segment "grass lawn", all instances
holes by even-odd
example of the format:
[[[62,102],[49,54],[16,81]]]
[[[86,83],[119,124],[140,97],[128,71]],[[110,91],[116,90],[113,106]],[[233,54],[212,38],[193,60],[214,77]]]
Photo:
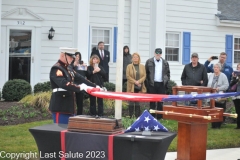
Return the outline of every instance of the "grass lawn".
[[[231,148],[240,147],[240,130],[238,129],[234,129],[236,126],[236,124],[231,124],[223,125],[222,124],[221,129],[213,129],[211,128],[211,124],[210,122],[208,126],[207,139],[207,149],[212,149]],[[170,131],[177,132],[177,122],[172,120],[161,120],[160,122],[170,130]],[[176,151],[177,149],[177,136],[172,142],[168,149],[168,151]]]
[[[2,151],[14,153],[18,153],[27,152],[25,153],[32,151],[32,152],[36,152],[38,151],[37,148],[35,141],[28,129],[33,127],[52,123],[52,120],[46,120],[44,121],[34,122],[16,125],[2,126],[0,126],[0,151]]]
[[[0,126],[0,151],[4,151],[10,153],[20,153],[25,152],[27,153],[31,151],[32,152],[38,152],[37,147],[35,141],[33,137],[28,130],[28,129],[33,127],[52,123],[52,120],[44,120],[46,121],[41,121],[29,123],[22,124],[18,125]],[[209,123],[208,129],[207,148],[210,149],[227,148],[240,147],[240,130],[235,130],[236,124],[232,124],[222,125],[222,129],[211,129],[210,125]],[[165,126],[171,131],[173,132],[177,132],[177,123],[176,121],[168,120],[161,120],[160,122]],[[176,151],[177,141],[177,137],[176,137],[171,144],[168,150],[169,151]],[[124,125],[127,126],[132,123],[133,120],[130,120],[126,118],[122,119]]]

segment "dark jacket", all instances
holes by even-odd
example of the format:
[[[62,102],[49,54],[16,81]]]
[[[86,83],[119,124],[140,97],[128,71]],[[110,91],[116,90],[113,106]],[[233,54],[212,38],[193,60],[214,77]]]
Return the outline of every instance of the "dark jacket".
[[[147,86],[149,85],[154,86],[154,82],[155,66],[154,58],[154,57],[147,60],[145,65],[146,73],[146,80]],[[165,87],[167,87],[167,84],[170,79],[170,70],[168,62],[162,58],[160,59],[164,62],[162,62],[162,77],[164,84]]]
[[[230,88],[237,83],[238,83],[237,86],[237,92],[240,92],[240,84],[239,80],[240,82],[240,77],[238,76],[236,77],[232,77],[232,80],[231,80],[229,88]]]
[[[192,63],[190,63],[186,65],[185,66],[181,77],[182,85],[186,85],[199,86],[207,86],[208,82],[208,78],[207,71],[204,65],[203,65],[198,62],[197,66],[195,67],[192,66]],[[203,83],[201,84],[200,82],[202,79]]]
[[[233,68],[227,64],[225,62],[224,66],[221,71],[222,72],[226,75],[229,83],[230,83],[232,76]],[[207,71],[207,73],[214,73],[213,66],[213,65],[212,63],[209,67],[210,62],[207,60],[204,65],[206,67]]]
[[[99,65],[103,67],[106,73],[109,73],[109,64],[108,64],[110,60],[110,55],[109,51],[105,50],[104,51],[104,59],[102,59],[101,54],[100,56],[99,50],[94,50],[91,54],[91,56],[94,54],[98,56],[99,56],[100,60],[100,61]]]
[[[93,87],[97,87],[95,86],[97,85],[91,82],[85,78],[86,74],[87,73],[79,73],[73,69],[74,67],[72,63],[70,66],[69,64],[67,68],[68,70],[68,71],[72,76],[74,80],[74,83],[78,85],[84,83],[89,86]],[[85,70],[84,72],[86,72]]]
[[[69,72],[68,73],[67,67],[64,63],[59,60],[51,69],[50,74],[50,81],[52,89],[61,88],[66,90],[68,91],[62,91],[52,92],[49,109],[52,112],[58,112],[62,113],[73,114],[74,112],[74,92],[80,92],[80,87],[74,84],[73,83],[73,78]]]
[[[123,54],[123,79],[127,79],[126,76],[126,70],[128,65],[132,63],[132,58],[131,54],[127,53],[129,54]]]
[[[99,65],[98,67],[101,69],[100,71],[94,74],[93,75],[93,70],[94,70],[93,66],[88,66],[87,71],[87,76],[88,80],[89,80],[97,85],[101,86],[102,88],[104,83],[104,82],[106,79],[106,73],[103,67]]]

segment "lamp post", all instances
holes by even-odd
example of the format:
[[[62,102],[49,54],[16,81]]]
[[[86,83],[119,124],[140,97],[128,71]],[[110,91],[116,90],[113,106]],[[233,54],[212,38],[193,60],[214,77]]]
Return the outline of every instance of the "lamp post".
[[[49,31],[49,36],[48,34],[49,41],[50,39],[51,41],[54,36],[55,31],[52,26],[51,29]]]

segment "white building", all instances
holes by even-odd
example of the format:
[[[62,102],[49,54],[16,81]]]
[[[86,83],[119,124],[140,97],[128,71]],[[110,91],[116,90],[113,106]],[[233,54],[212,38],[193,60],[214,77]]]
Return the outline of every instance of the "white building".
[[[0,89],[8,79],[21,78],[28,80],[32,86],[39,82],[49,81],[49,72],[52,65],[58,60],[59,54],[59,47],[67,46],[70,47],[77,47],[82,54],[84,62],[88,62],[92,46],[96,46],[99,41],[105,41],[105,47],[111,52],[110,73],[110,82],[115,82],[117,36],[118,0],[0,0],[2,17],[0,21],[1,26],[0,61],[1,66],[0,71]],[[181,85],[181,75],[184,65],[190,62],[190,56],[193,51],[199,54],[201,63],[211,56],[218,56],[220,52],[226,51],[228,55],[227,62],[235,68],[236,64],[240,61],[240,14],[238,13],[240,5],[240,1],[236,0],[147,0],[125,0],[124,17],[124,45],[129,45],[131,53],[138,52],[141,56],[142,63],[145,64],[146,60],[154,55],[154,50],[157,46],[163,49],[163,57],[169,61],[171,72],[171,79]],[[55,34],[51,41],[48,37],[51,26],[55,30]]]

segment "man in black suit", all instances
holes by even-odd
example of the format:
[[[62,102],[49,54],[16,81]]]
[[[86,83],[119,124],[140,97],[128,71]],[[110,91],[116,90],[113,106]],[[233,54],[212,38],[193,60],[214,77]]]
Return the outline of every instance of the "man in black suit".
[[[95,54],[96,55],[100,57],[100,62],[99,66],[100,64],[104,69],[106,73],[106,82],[110,81],[109,80],[109,64],[108,64],[110,60],[110,55],[109,51],[105,50],[104,49],[104,43],[105,42],[101,41],[98,43],[98,47],[97,50],[92,51],[91,56]]]

